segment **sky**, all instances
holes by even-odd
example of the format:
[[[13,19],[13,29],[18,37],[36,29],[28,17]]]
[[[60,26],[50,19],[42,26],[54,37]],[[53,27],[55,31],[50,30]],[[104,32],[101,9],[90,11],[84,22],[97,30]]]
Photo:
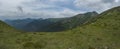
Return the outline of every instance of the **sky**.
[[[96,11],[96,12],[100,13],[111,8],[118,6],[120,6],[120,0],[0,0],[0,18],[1,20],[8,19],[17,19],[32,18],[56,18],[69,17],[73,16],[77,14],[88,12]]]

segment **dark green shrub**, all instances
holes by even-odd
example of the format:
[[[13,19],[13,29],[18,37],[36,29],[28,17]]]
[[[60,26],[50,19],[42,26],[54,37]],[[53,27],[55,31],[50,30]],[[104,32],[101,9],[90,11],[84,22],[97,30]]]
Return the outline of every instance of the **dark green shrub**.
[[[0,34],[1,33],[4,31],[0,30]]]
[[[20,39],[16,39],[16,43],[20,44],[21,42],[21,40]]]
[[[98,40],[102,40],[102,38],[95,38]]]
[[[27,42],[23,44],[23,49],[31,49],[35,47],[33,45],[35,44],[32,42]]]
[[[47,42],[42,41],[38,41],[36,42],[27,42],[23,44],[23,49],[40,49],[45,47],[46,43]]]
[[[96,48],[89,46],[89,48],[87,49],[96,49]]]
[[[39,41],[35,43],[34,46],[34,47],[38,49],[38,48],[41,49],[39,48],[44,48],[46,44],[47,43],[43,41]]]
[[[7,49],[7,47],[2,45],[0,45],[0,49]]]

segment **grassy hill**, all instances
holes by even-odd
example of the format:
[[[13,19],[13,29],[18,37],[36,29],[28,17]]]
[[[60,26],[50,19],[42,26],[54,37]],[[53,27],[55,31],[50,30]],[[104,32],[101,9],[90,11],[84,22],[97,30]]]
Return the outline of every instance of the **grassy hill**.
[[[12,27],[1,21],[0,22],[0,31],[2,32],[3,31],[7,32],[11,31],[15,31],[16,29]]]
[[[17,31],[15,28],[14,28],[1,21],[0,22],[0,49],[10,49],[8,48],[13,46],[10,45],[11,42],[10,41],[14,40],[11,38],[17,36],[15,35],[19,35],[18,29]],[[7,47],[8,45],[9,47]],[[9,39],[10,39],[10,40],[9,41]]]
[[[75,28],[71,30],[60,32],[25,32],[27,33],[23,32],[11,32],[11,34],[5,33],[3,32],[2,34],[0,31],[0,48],[3,49],[120,49],[120,37],[119,39],[120,35],[120,14],[119,10],[120,12],[120,7],[115,7],[100,14],[98,18],[95,22],[93,22],[90,24],[85,25],[80,27]],[[1,29],[5,28],[4,29],[8,30],[10,29],[6,27],[9,25],[7,25],[2,22],[0,22],[0,26],[0,30]],[[6,26],[2,26],[1,24],[3,24]]]

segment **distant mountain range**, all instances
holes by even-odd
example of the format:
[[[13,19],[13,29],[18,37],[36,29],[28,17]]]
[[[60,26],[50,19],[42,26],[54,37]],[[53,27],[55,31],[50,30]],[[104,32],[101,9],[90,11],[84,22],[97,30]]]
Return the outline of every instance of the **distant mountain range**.
[[[25,25],[35,20],[36,19],[32,19],[29,18],[25,19],[21,19],[11,20],[7,20],[3,21],[5,22],[11,26],[15,27],[17,29],[23,29]],[[43,19],[38,19],[41,20]]]
[[[72,17],[64,18],[55,18],[41,19],[29,19],[31,18],[26,19],[14,20],[5,20],[6,23],[16,28],[24,31],[36,32],[40,32],[44,31],[42,32],[53,31],[62,31],[74,28],[77,26],[79,26],[85,24],[90,21],[93,19],[91,18],[95,18],[98,14],[98,13],[94,11],[95,12],[88,12],[83,14],[79,14]]]

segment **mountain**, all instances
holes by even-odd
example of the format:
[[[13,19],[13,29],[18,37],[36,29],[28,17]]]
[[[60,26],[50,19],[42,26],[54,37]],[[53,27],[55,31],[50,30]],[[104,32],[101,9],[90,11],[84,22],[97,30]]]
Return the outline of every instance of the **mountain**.
[[[98,15],[97,14],[97,18],[93,18],[91,22],[90,20],[90,23],[82,25],[83,26],[78,26],[75,28],[70,30],[58,32],[26,32],[28,33],[24,32],[17,33],[13,31],[14,32],[6,32],[5,31],[12,29],[11,28],[11,27],[3,22],[0,21],[0,30],[1,30],[4,30],[4,31],[3,33],[3,31],[2,32],[2,34],[0,31],[0,49],[120,49],[120,16],[119,18],[120,14],[120,6],[118,7],[116,7],[108,10]],[[10,28],[7,28],[8,27]]]
[[[50,30],[49,31],[62,31],[72,29],[78,26],[84,25],[85,24],[92,20],[92,19],[97,17],[98,13],[94,11],[92,12],[88,12],[83,14],[79,14],[75,16],[68,18],[67,18],[64,20],[56,23],[50,26]],[[53,30],[51,30],[51,29],[52,29]]]
[[[45,19],[39,18],[41,19],[36,19],[26,18],[28,19],[23,19],[9,20],[10,19],[3,21],[5,22],[11,26],[15,27],[17,29],[25,31],[35,31],[37,29],[41,29],[41,31],[45,29],[42,28],[48,28],[45,26],[47,26],[54,23],[59,21],[65,18],[51,18]],[[31,26],[33,27],[30,27]]]
[[[75,16],[66,18],[55,18],[41,19],[28,19],[30,18],[26,19],[22,19],[18,20],[20,19],[16,20],[6,20],[5,22],[10,25],[16,28],[24,31],[35,32],[40,32],[41,30],[41,32],[56,31],[62,31],[66,30],[71,29],[84,24],[88,22],[89,21],[91,21],[91,19],[97,17],[95,16],[99,14],[98,13],[94,11],[92,12],[88,12],[83,14],[79,14]]]
[[[30,23],[25,26],[25,29],[22,30],[29,31],[35,32],[33,31],[37,32],[41,32],[39,31],[43,32],[56,31],[62,31],[71,29],[84,24],[91,20],[91,19],[97,17],[95,16],[99,14],[98,13],[94,11],[95,12],[90,12],[83,14],[79,14],[75,16],[67,18],[56,18],[46,19],[42,21],[40,20],[36,20]],[[30,26],[31,26],[31,27],[30,28]]]
[[[51,25],[55,23],[64,19],[65,18],[48,18],[50,19],[37,20],[35,20],[31,22],[24,26],[23,30],[26,31],[32,31],[32,32],[36,31],[34,32],[38,31],[39,28],[39,31],[48,31],[46,30],[50,27],[48,26]]]
[[[35,19],[28,18],[26,19],[21,19],[11,20],[7,20],[3,21],[5,22],[11,26],[15,27],[17,29],[21,30],[25,27],[24,26],[31,22],[35,20]],[[41,20],[43,19],[38,19]]]

